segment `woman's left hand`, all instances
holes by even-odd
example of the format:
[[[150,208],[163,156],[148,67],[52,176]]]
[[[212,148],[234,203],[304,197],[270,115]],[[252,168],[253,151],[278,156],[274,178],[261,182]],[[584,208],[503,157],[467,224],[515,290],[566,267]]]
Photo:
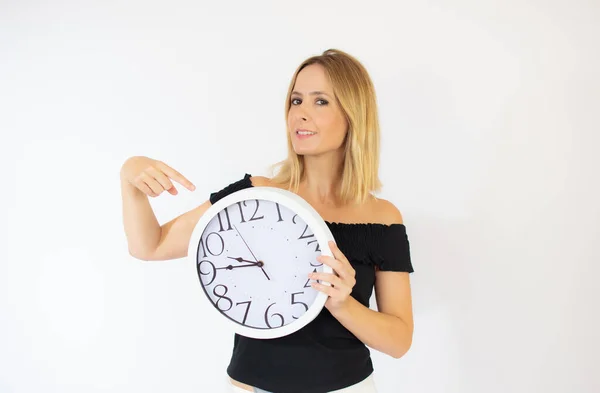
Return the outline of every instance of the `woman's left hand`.
[[[316,257],[318,261],[331,267],[334,273],[310,273],[309,278],[313,280],[325,281],[331,284],[331,286],[324,285],[316,282],[312,282],[311,286],[329,296],[324,306],[333,313],[342,309],[347,305],[353,288],[356,282],[355,277],[355,271],[345,256],[333,241],[329,241],[329,245],[334,257],[322,255]]]

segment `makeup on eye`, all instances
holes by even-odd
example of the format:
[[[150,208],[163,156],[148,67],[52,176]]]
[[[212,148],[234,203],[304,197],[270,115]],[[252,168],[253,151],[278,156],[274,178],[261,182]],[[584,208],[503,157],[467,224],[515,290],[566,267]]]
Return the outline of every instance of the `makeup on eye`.
[[[324,103],[320,104],[320,106],[323,106],[328,104],[328,100],[318,98],[318,99],[315,100],[315,102],[319,102],[320,101]],[[291,99],[292,106],[293,104],[294,106],[294,101],[298,100],[300,101],[302,100],[298,98],[295,98]]]

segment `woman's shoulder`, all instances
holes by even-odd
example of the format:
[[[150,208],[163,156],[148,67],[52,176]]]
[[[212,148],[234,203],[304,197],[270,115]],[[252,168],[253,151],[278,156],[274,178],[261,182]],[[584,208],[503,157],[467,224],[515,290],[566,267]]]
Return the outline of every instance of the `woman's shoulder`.
[[[398,224],[403,224],[403,217],[401,212],[395,204],[388,200],[371,195],[370,199],[367,203],[369,207],[368,210],[371,218],[370,221],[377,224],[389,225]]]
[[[252,186],[256,187],[267,186],[265,187],[271,186],[273,185],[271,179],[267,177],[263,176],[250,176],[250,181],[252,185]]]

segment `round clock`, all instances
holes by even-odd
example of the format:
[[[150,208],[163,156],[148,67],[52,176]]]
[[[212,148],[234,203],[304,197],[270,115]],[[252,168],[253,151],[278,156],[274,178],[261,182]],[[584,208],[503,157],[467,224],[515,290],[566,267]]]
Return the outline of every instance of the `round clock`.
[[[317,261],[316,257],[320,255],[333,256],[327,243],[335,239],[326,223],[312,206],[299,196],[289,191],[271,187],[250,187],[232,193],[217,201],[202,215],[195,227],[190,240],[188,257],[194,261],[196,274],[206,299],[215,307],[208,307],[225,319],[235,332],[244,336],[261,339],[271,339],[291,334],[310,323],[321,311],[327,299],[327,295],[311,287],[308,276],[310,272],[332,273],[332,268]]]

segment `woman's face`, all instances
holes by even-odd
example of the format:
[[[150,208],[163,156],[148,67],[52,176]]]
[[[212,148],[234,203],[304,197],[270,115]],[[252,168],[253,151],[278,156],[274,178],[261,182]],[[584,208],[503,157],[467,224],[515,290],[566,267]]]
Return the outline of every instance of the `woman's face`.
[[[288,127],[295,152],[300,155],[318,155],[337,150],[342,147],[347,132],[348,124],[344,115],[334,97],[332,88],[327,78],[323,67],[318,64],[313,64],[306,67],[298,74],[291,97],[291,101],[288,116]]]

